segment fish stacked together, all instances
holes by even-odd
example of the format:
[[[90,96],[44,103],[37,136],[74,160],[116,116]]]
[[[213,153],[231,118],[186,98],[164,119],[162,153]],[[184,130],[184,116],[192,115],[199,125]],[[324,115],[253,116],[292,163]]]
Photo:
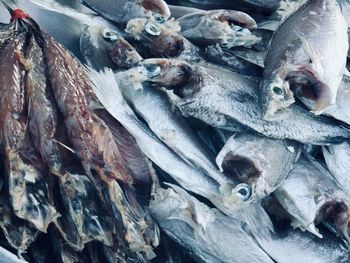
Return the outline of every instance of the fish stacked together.
[[[348,48],[347,3],[334,0],[231,1],[157,0],[83,0],[79,2],[20,0],[16,4],[27,13],[9,6],[13,21],[0,27],[0,53],[3,60],[0,64],[0,129],[2,182],[1,195],[0,226],[3,233],[2,245],[30,262],[222,262],[349,262],[350,184],[347,174],[350,170],[350,81],[346,67]],[[54,23],[55,19],[64,25],[64,31]]]

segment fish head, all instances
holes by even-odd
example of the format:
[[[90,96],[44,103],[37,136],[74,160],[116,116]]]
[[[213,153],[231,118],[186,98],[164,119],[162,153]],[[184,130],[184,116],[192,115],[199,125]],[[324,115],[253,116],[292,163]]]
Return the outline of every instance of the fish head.
[[[143,59],[134,48],[122,37],[120,32],[116,29],[104,26],[96,25],[92,25],[85,28],[81,36],[80,43],[81,41],[81,51],[85,59],[97,69],[108,67],[115,70],[122,69],[126,69],[136,65]]]
[[[150,11],[157,21],[162,22],[168,20],[171,14],[170,10],[166,2],[162,0],[142,0],[140,3],[145,10]]]
[[[261,98],[261,103],[262,103],[264,119],[269,120],[276,118],[279,114],[284,112],[283,110],[287,108],[296,101],[294,99],[293,93],[290,88],[289,82],[280,74],[273,74],[269,77],[264,79],[261,84],[261,91],[262,89]]]
[[[190,96],[197,92],[200,87],[200,81],[201,75],[197,68],[183,61],[175,59],[167,59],[155,58],[153,59],[146,59],[142,64],[144,71],[148,78],[148,81],[158,86],[173,90],[175,94],[182,98]]]
[[[126,30],[131,36],[138,40],[153,53],[160,56],[165,57],[174,57],[179,56],[181,52],[185,49],[185,39],[178,31],[178,26],[174,21],[170,21],[166,23],[161,24],[152,19],[137,18],[129,21],[127,25]]]

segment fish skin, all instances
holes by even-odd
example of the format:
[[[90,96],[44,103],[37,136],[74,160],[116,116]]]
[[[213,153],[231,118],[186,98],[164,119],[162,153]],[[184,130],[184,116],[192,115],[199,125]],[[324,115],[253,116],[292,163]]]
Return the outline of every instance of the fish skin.
[[[201,11],[189,14],[179,18],[176,20],[179,24],[181,28],[181,34],[193,43],[197,45],[201,45],[203,46],[219,44],[228,48],[239,46],[247,46],[249,47],[260,41],[260,38],[252,35],[250,29],[256,27],[256,23],[254,19],[245,13],[239,11],[222,9],[222,10]]]
[[[57,125],[57,110],[53,104],[52,97],[47,88],[48,80],[46,76],[46,68],[42,51],[36,39],[32,37],[26,51],[26,57],[29,67],[27,71],[25,85],[28,109],[28,126],[33,143],[40,153],[43,160],[48,166],[51,173],[60,175],[61,171],[61,158],[57,143],[54,141]]]
[[[249,199],[250,202],[255,202],[267,196],[277,189],[288,175],[299,156],[300,148],[297,143],[289,142],[282,140],[276,140],[252,134],[238,134],[230,137],[222,149],[217,156],[216,162],[221,171],[243,183],[250,185],[252,193]]]
[[[329,171],[334,177],[345,192],[350,196],[350,177],[347,176],[348,174],[350,162],[350,146],[348,141],[340,144],[336,144],[322,147],[323,155]]]
[[[88,65],[89,66],[97,70],[101,70],[106,67],[116,70],[124,70],[137,65],[141,62],[142,58],[137,52],[134,47],[129,44],[122,36],[122,33],[106,27],[98,25],[90,25],[85,28],[80,38],[80,49],[83,56]],[[112,36],[107,38],[103,35],[106,32]]]
[[[265,62],[264,78],[261,84],[261,100],[266,119],[272,118],[277,111],[287,108],[295,101],[294,97],[309,97],[315,101],[315,105],[311,110],[318,115],[322,113],[327,109],[335,105],[337,90],[340,84],[346,63],[346,55],[348,50],[347,29],[347,24],[341,13],[340,8],[337,1],[329,0],[311,0],[303,5],[280,25],[273,37]],[[334,48],[334,43],[338,44]],[[311,89],[308,87],[312,85]]]
[[[25,113],[25,101],[24,97],[25,91],[24,83],[25,73],[22,63],[24,58],[23,54],[25,47],[26,33],[22,32],[12,36],[5,46],[1,51],[1,55],[4,62],[0,66],[0,81],[3,85],[0,91],[0,124],[2,128],[0,132],[0,141],[5,164],[7,181],[10,198],[10,202],[14,212],[18,217],[28,221],[34,225],[39,231],[46,232],[48,225],[58,217],[59,215],[49,200],[48,195],[48,185],[40,167],[41,160],[38,153],[34,151],[34,147],[28,138],[27,129],[27,121]]]
[[[112,135],[105,123],[89,108],[89,94],[91,94],[88,77],[87,79],[84,67],[65,49],[46,34],[43,33],[45,40],[44,54],[47,62],[49,79],[54,97],[60,111],[64,115],[64,120],[68,135],[73,147],[81,161],[87,174],[91,176],[91,170],[95,170],[100,178],[107,182],[111,180],[116,179],[127,184],[132,184],[132,178],[127,172],[118,149],[115,143]]]
[[[121,25],[126,25],[128,21],[134,18],[141,18],[149,16],[149,12],[153,15],[159,14],[162,15],[163,19],[166,20],[170,17],[170,11],[165,1],[161,0],[143,0],[139,1],[135,0],[109,0],[105,1],[87,0],[82,0],[82,3],[95,11],[100,14],[100,15]]]
[[[291,224],[295,227],[299,227],[308,231],[319,237],[322,237],[315,225],[321,222],[329,222],[335,225],[338,233],[344,236],[349,242],[348,229],[348,222],[350,218],[349,200],[347,196],[342,190],[335,180],[323,166],[310,156],[304,154],[295,165],[289,175],[283,183],[274,193],[275,196],[283,207],[291,216]]]
[[[154,59],[148,59],[142,63],[147,67],[158,66],[161,70],[157,76],[148,77],[148,80],[158,86],[168,89],[172,89],[175,95],[171,94],[170,98],[185,117],[193,117],[199,119],[208,124],[217,128],[235,131],[238,125],[242,125],[251,130],[271,138],[280,139],[288,139],[311,144],[324,144],[340,142],[350,137],[350,132],[345,128],[340,126],[333,120],[329,118],[321,116],[316,116],[312,114],[298,105],[294,105],[277,119],[272,121],[268,121],[263,118],[263,114],[259,102],[258,84],[256,80],[242,76],[228,70],[208,64],[203,64],[199,67],[192,66],[180,60]],[[178,83],[183,83],[179,89]]]
[[[275,262],[284,263],[295,263],[296,259],[300,262],[327,263],[347,263],[350,259],[348,250],[341,241],[332,234],[326,233],[325,237],[321,239],[315,236],[310,233],[289,228],[286,230],[272,235],[270,239],[264,239],[256,238],[256,240],[260,246]]]
[[[133,75],[137,75],[138,67],[127,71],[121,72],[116,74],[116,79],[119,87],[125,99],[139,116],[145,121],[152,132],[165,144],[176,153],[185,161],[189,164],[193,165],[220,184],[227,183],[234,183],[217,170],[214,164],[214,156],[204,147],[192,128],[188,124],[184,118],[172,109],[172,105],[163,91],[155,89],[149,85],[142,85],[142,89],[137,88],[137,82],[133,80]]]
[[[176,20],[177,19],[185,15],[197,12],[199,11],[203,11],[203,10],[196,8],[188,7],[184,6],[172,5],[167,4],[170,10],[172,18],[173,16]]]
[[[201,203],[187,193],[179,187],[173,186],[175,188],[162,189],[158,189],[155,198],[151,203],[150,208],[152,214],[155,218],[163,231],[179,244],[184,247],[197,262],[273,262],[256,243],[249,234],[244,231],[239,221],[226,217],[216,209],[207,207],[205,204]],[[235,239],[240,242],[235,242],[234,249],[231,249]]]

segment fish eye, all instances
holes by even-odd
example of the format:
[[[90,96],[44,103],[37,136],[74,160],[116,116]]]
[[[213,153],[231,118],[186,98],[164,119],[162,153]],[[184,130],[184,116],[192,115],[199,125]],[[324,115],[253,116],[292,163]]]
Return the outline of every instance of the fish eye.
[[[151,35],[156,36],[157,36],[161,34],[161,30],[160,29],[157,25],[156,23],[149,22],[145,24],[145,31]]]
[[[279,87],[275,86],[272,88],[272,91],[277,95],[282,95],[283,93],[283,89]]]
[[[118,39],[118,35],[112,31],[108,29],[104,29],[102,33],[104,39],[109,42],[113,42],[117,40]]]
[[[159,75],[161,70],[162,69],[158,66],[150,64],[145,64],[143,65],[147,72],[147,77],[151,78]]]
[[[235,190],[236,195],[243,201],[247,201],[251,196],[252,193],[251,188],[248,184],[242,183],[236,186],[234,190]]]

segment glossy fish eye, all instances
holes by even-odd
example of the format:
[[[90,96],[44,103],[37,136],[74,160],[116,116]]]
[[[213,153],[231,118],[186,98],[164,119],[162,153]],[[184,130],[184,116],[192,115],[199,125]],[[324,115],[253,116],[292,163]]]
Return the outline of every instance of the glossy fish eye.
[[[117,40],[118,39],[118,35],[112,31],[108,29],[104,29],[102,33],[104,39],[109,42],[113,42]]]
[[[150,64],[145,64],[143,65],[147,72],[147,77],[151,78],[159,75],[161,70],[162,69],[158,66]]]
[[[279,87],[275,86],[272,88],[272,91],[277,95],[282,95],[283,93],[283,89]]]
[[[161,31],[157,24],[152,22],[147,22],[145,25],[145,31],[151,35],[155,36],[159,36],[161,33]]]
[[[236,186],[234,190],[235,190],[236,195],[243,201],[247,201],[251,196],[252,193],[251,188],[248,184],[242,183]]]

